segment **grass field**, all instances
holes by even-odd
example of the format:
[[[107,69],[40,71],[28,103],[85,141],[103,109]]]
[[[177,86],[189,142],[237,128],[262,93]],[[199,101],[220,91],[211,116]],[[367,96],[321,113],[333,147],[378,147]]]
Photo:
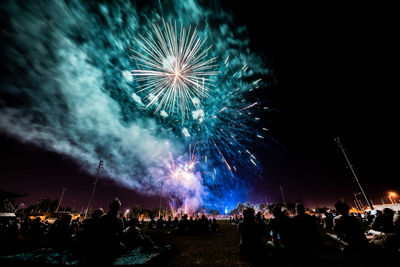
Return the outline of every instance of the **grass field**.
[[[238,248],[239,240],[239,234],[235,225],[231,225],[226,221],[219,221],[221,232],[200,235],[180,236],[172,235],[167,232],[170,230],[155,230],[142,229],[143,233],[149,235],[155,243],[162,245],[171,245],[172,249],[163,253],[158,257],[150,261],[149,265],[160,266],[267,266],[400,266],[399,254],[394,255],[386,251],[380,250],[372,250],[360,252],[349,252],[339,251],[333,242],[328,240],[324,246],[310,252],[307,256],[301,255],[304,259],[300,261],[295,257],[285,254],[278,255],[273,258],[265,255],[263,262],[260,264],[249,263],[241,259]]]
[[[219,221],[221,233],[212,233],[200,235],[180,236],[172,235],[168,234],[168,230],[151,230],[143,229],[143,233],[149,235],[155,243],[162,245],[171,245],[172,249],[162,254],[158,258],[151,262],[151,264],[163,266],[186,266],[190,265],[211,266],[251,266],[243,260],[241,260],[238,248],[239,240],[239,235],[236,229],[236,226],[230,224],[226,221]]]

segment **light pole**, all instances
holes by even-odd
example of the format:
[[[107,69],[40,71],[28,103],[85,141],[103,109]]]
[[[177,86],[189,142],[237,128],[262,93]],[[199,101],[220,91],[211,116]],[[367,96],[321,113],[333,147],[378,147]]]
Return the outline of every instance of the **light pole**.
[[[353,175],[355,179],[355,180],[359,187],[367,203],[371,209],[372,210],[374,210],[374,208],[370,201],[366,195],[360,183],[351,163],[350,162],[345,152],[344,146],[342,144],[339,137],[334,138],[334,140],[337,144],[339,148],[340,148]]]
[[[159,213],[159,219],[161,216],[161,208],[162,200],[162,196],[163,182],[160,182],[161,186],[160,194],[160,198]]]
[[[94,195],[97,183],[99,177],[99,173],[101,168],[103,164],[103,160],[100,160],[99,163],[97,170],[95,182],[93,183],[93,187],[89,202],[87,208],[85,212],[84,218],[85,220],[87,216],[92,202],[93,200]]]
[[[362,204],[360,200],[359,200],[357,196],[362,193],[359,192],[352,195],[354,195],[356,205],[361,212],[362,210]]]
[[[287,204],[285,198],[283,190],[283,188],[281,185],[280,188],[282,196],[283,201],[286,208],[287,208]]]
[[[58,203],[56,210],[56,213],[58,213],[60,206],[64,195],[64,191],[65,192],[67,188],[62,188],[62,191],[59,202]]]
[[[393,192],[389,192],[388,195],[388,197],[393,205],[395,205],[396,204],[394,200],[392,199],[397,196],[397,194]]]

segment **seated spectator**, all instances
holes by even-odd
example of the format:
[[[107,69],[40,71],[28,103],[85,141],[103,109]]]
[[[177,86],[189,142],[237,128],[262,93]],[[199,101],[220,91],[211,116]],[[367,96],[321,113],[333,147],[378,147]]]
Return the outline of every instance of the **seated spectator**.
[[[172,217],[170,216],[168,216],[168,219],[166,223],[166,228],[169,229],[173,228],[173,224]]]
[[[147,226],[148,226],[148,229],[152,229],[156,228],[156,224],[157,226],[155,219],[154,221],[154,216],[150,216],[150,220]]]
[[[164,229],[165,227],[165,222],[162,216],[159,216],[161,217],[157,220],[157,224],[156,228],[159,229]]]
[[[129,226],[125,229],[122,241],[126,248],[130,250],[135,248],[139,246],[142,246],[142,252],[147,253],[149,253],[157,250],[157,248],[149,237],[141,233],[140,229],[138,228],[139,222],[140,221],[136,218],[132,218],[129,223]]]
[[[366,237],[361,229],[361,225],[359,221],[354,217],[349,215],[349,207],[346,203],[342,202],[336,202],[335,207],[339,215],[334,218],[334,232],[337,236],[339,238],[348,243],[351,247],[356,248],[360,248],[365,247],[368,243]]]
[[[396,234],[400,235],[400,211],[398,211],[396,215],[395,215],[393,220],[394,222],[394,229]]]
[[[392,209],[386,208],[383,211],[381,227],[380,226],[380,231],[384,232],[385,233],[393,233],[395,232],[394,221],[394,213]]]
[[[259,227],[258,231],[264,235],[268,234],[267,233],[267,225],[266,221],[260,211],[258,213],[257,211],[256,218],[256,222],[258,229]]]
[[[303,204],[299,203],[296,206],[297,215],[293,218],[295,237],[295,242],[298,248],[303,249],[318,246],[320,242],[319,238],[318,227],[317,222],[315,218],[305,213],[305,208]]]
[[[324,230],[328,232],[332,232],[333,228],[333,221],[334,217],[332,213],[325,211],[324,210],[324,215],[325,217],[323,219],[323,226]]]
[[[70,246],[72,241],[72,234],[70,226],[71,226],[71,222],[72,216],[68,214],[62,217],[57,223],[52,234],[52,242],[54,247],[59,248],[66,248]]]
[[[125,251],[125,246],[121,242],[123,234],[124,227],[122,218],[118,214],[121,204],[121,202],[116,198],[111,203],[109,207],[109,212],[102,215],[99,219],[99,232],[97,233],[99,236],[99,260],[103,260],[108,263],[112,263],[115,258],[120,255]]]
[[[220,227],[215,218],[212,220],[211,229],[211,230],[213,233],[217,233],[220,232]]]
[[[371,229],[375,230],[376,231],[381,231],[383,224],[383,214],[381,210],[377,210],[376,212],[377,212],[372,224]]]
[[[101,209],[96,209],[93,213],[91,217],[83,221],[83,228],[78,240],[81,254],[91,261],[91,259],[96,257],[96,254],[98,250],[97,246],[99,245],[100,238],[99,219],[104,213],[103,209],[99,208]]]
[[[179,223],[179,221],[178,217],[175,217],[173,221],[173,228],[174,228],[178,227]]]

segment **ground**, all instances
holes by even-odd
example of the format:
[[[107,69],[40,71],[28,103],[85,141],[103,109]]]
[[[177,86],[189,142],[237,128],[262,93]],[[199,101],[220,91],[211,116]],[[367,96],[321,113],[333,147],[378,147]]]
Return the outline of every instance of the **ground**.
[[[287,251],[275,252],[273,257],[270,255],[262,255],[262,262],[258,264],[248,262],[243,260],[240,256],[238,248],[239,240],[239,234],[237,231],[237,226],[231,224],[226,221],[219,221],[221,231],[218,233],[210,233],[199,235],[171,235],[169,229],[142,229],[143,233],[151,237],[154,242],[162,247],[170,244],[171,248],[158,254],[146,254],[140,253],[139,249],[124,255],[115,262],[119,265],[133,265],[143,263],[148,266],[268,266],[345,266],[399,266],[400,260],[399,253],[395,253],[385,250],[373,248],[357,252],[345,251],[341,251],[336,244],[329,239],[326,239],[321,246],[308,252],[307,254],[301,253],[297,256],[293,256],[293,253],[288,253]],[[79,262],[74,261],[73,257],[62,260],[63,256],[53,251],[44,248],[33,251],[27,250],[22,254],[14,256],[8,256],[0,257],[0,266],[8,266],[12,264],[14,266],[26,265],[45,266],[58,266],[60,262],[70,265],[79,265]],[[63,253],[68,256],[68,251]],[[302,258],[301,262],[298,258]]]
[[[144,229],[143,232],[151,237],[154,242],[163,245],[169,244],[172,245],[172,249],[168,252],[164,253],[151,262],[153,265],[174,266],[201,265],[202,266],[250,266],[245,261],[241,260],[238,248],[239,240],[239,235],[236,229],[236,225],[232,225],[225,221],[219,221],[221,233],[185,236],[177,236],[168,234],[168,231],[164,230],[150,230]]]
[[[154,230],[143,229],[142,232],[150,236],[154,242],[163,245],[171,245],[172,249],[163,253],[149,262],[149,265],[160,266],[260,266],[264,265],[277,266],[392,266],[399,266],[399,255],[395,256],[387,251],[378,250],[374,250],[359,252],[352,252],[340,251],[334,242],[327,240],[325,246],[311,252],[301,263],[296,257],[289,258],[289,255],[283,254],[275,258],[265,255],[265,260],[260,264],[249,263],[241,259],[238,248],[239,240],[239,234],[237,231],[237,226],[231,224],[226,221],[219,221],[221,232],[219,233],[185,236],[180,236],[170,235],[168,230]]]

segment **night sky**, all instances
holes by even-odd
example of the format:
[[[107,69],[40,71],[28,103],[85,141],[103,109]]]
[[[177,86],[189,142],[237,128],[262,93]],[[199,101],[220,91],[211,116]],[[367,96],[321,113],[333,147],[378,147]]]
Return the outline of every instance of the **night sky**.
[[[280,144],[268,148],[261,146],[254,152],[262,165],[263,179],[254,182],[248,193],[248,201],[261,202],[266,198],[268,202],[281,201],[279,186],[283,187],[288,201],[303,201],[311,207],[318,205],[331,205],[342,197],[352,204],[352,194],[359,192],[344,159],[332,138],[339,136],[347,149],[348,155],[367,193],[375,204],[379,204],[389,190],[400,191],[400,184],[397,173],[398,159],[397,103],[395,73],[395,58],[399,45],[394,33],[392,1],[359,1],[351,3],[315,1],[291,4],[280,1],[222,1],[222,8],[231,13],[238,25],[246,25],[250,40],[250,48],[261,54],[267,65],[274,71],[276,83],[264,91],[264,97],[273,102],[273,108],[280,111],[263,119],[271,120],[270,133]],[[79,209],[86,206],[97,166],[85,171],[79,164],[64,156],[29,144],[25,144],[1,132],[0,139],[0,188],[27,192],[30,197],[18,199],[28,204],[45,196],[57,199],[63,186],[67,188],[64,198],[64,204]],[[101,175],[93,205],[105,206],[113,197],[118,196],[125,207],[137,204],[146,207],[154,207],[159,201],[158,196],[149,197],[122,187]]]

